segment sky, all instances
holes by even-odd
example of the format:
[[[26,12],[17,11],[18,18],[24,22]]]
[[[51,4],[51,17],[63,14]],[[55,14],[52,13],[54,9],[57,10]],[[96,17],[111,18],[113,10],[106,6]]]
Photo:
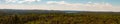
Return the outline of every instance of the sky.
[[[0,0],[0,9],[15,9],[28,10],[69,10],[82,11],[109,11],[120,12],[120,0]]]

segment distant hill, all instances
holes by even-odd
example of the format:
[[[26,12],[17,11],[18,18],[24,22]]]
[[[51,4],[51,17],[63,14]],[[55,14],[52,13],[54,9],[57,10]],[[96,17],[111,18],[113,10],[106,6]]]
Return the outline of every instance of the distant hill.
[[[59,11],[47,10],[19,10],[7,9],[0,9],[1,12],[8,13],[53,13],[57,12],[61,12],[63,11]]]
[[[16,13],[22,14],[25,13],[23,14],[28,13],[40,13],[38,14],[43,13],[116,13],[114,14],[119,13],[120,13],[120,12],[105,12],[97,11],[99,12],[95,11],[69,11],[65,10],[67,11],[59,10],[20,10],[8,9],[0,9],[0,13],[7,13],[11,14]]]
[[[89,11],[69,11],[71,10],[67,11],[63,10],[65,11],[59,10],[21,10],[7,9],[0,9],[0,24],[120,24],[120,12],[103,12]]]

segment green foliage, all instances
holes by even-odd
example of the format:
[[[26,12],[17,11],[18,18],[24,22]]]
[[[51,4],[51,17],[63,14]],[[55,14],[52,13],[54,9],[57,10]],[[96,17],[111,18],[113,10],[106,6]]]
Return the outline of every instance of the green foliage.
[[[29,14],[11,14],[7,15],[7,14],[0,15],[0,24],[120,24],[120,14],[116,13],[118,14],[106,13],[47,13],[41,14],[31,13]]]

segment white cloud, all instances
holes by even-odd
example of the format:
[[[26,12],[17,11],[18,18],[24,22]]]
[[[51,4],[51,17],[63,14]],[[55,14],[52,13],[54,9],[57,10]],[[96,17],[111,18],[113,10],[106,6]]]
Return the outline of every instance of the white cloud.
[[[40,1],[42,0],[23,0],[26,2],[31,2]]]
[[[105,7],[109,8],[113,6],[112,5],[108,3],[96,3],[88,2],[87,4],[79,3],[68,3],[64,1],[57,2],[55,1],[48,1],[47,4],[56,5],[57,4],[58,5],[71,6],[78,6],[91,7],[95,7],[100,8],[100,7],[104,8]]]
[[[50,10],[71,10],[84,11],[109,11],[120,12],[120,6],[112,6],[112,4],[106,3],[95,3],[89,2],[85,4],[81,3],[70,3],[63,1],[58,1],[60,2],[54,1],[48,1],[47,4],[41,5],[0,5],[0,9],[26,9],[24,10],[31,9],[37,9]],[[32,2],[31,0],[30,2]],[[22,3],[23,3],[23,2],[22,1]]]
[[[47,4],[52,5],[54,6],[51,8],[55,9],[53,8],[58,8],[59,11],[59,9],[64,10],[79,10],[90,11],[120,11],[119,8],[120,10],[120,7],[117,7],[117,9],[114,5],[113,7],[112,4],[106,3],[95,3],[89,2],[85,4],[81,3],[70,3],[63,1],[55,2],[57,1],[48,1]]]
[[[47,4],[68,4],[64,1],[59,1],[61,2],[53,1],[48,1]]]
[[[87,3],[93,3],[91,1]]]
[[[8,3],[23,3],[27,2],[28,3],[35,2],[42,1],[40,0],[4,0]]]
[[[12,2],[16,2],[18,0],[5,0],[7,3]]]
[[[0,9],[25,9],[25,10],[29,9],[27,10],[32,9],[44,9],[48,10],[49,8],[45,5],[20,5],[22,4],[18,5],[12,5],[8,4],[10,5],[0,5]]]

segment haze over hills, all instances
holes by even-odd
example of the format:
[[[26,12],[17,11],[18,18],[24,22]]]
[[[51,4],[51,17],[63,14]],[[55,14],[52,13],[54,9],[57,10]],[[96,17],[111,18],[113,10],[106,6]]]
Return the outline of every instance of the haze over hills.
[[[89,11],[85,11],[79,10],[81,11],[77,10],[45,10],[39,9],[41,10],[35,9],[0,9],[0,11],[6,11],[11,12],[9,11],[13,12],[12,11],[24,12],[26,11],[27,13],[27,11],[30,12],[28,11],[34,12],[45,11],[52,11],[50,12],[54,11],[52,12],[57,11],[55,12],[59,11],[68,12],[120,12],[118,11],[98,11],[97,10],[95,11],[96,10],[92,11],[87,10]]]
[[[23,10],[11,9],[0,9],[0,12],[5,13],[13,14],[14,13],[24,14],[25,13],[120,13],[120,12],[116,12],[108,11],[80,11],[68,10]]]
[[[107,11],[103,12],[105,11],[80,11],[66,10],[24,10],[10,9],[0,9],[0,24],[47,24],[45,23],[50,24],[74,24],[78,23],[82,24],[80,23],[89,24],[94,24],[92,23],[99,24],[120,24],[120,20],[119,22],[120,18],[120,12],[115,12]]]
[[[54,10],[21,10],[7,9],[0,9],[0,24],[120,24],[120,12],[102,12],[88,11],[68,11]]]

